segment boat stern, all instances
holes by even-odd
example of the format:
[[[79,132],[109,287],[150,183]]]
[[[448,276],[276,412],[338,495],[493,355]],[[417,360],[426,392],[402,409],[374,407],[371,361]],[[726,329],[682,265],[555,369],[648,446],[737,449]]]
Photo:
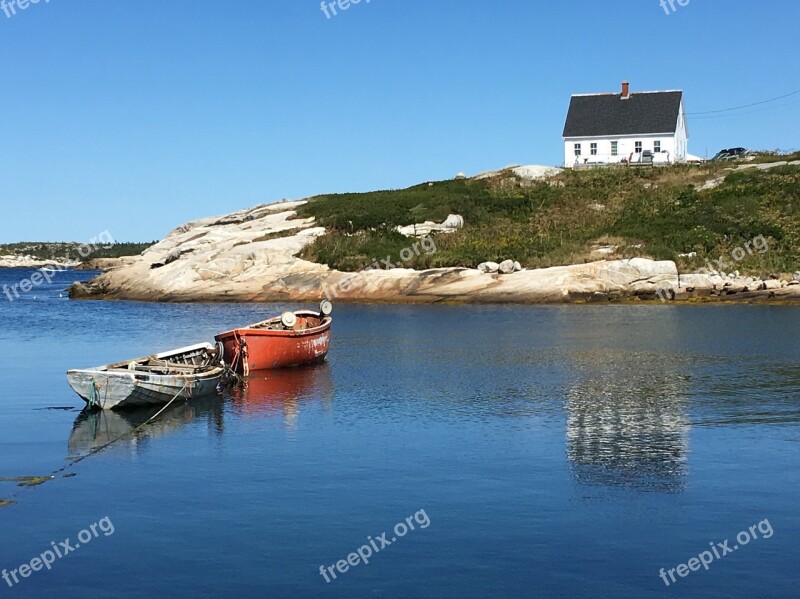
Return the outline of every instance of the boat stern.
[[[135,377],[131,374],[116,374],[112,375],[98,370],[69,370],[67,374],[67,379],[70,386],[86,403],[89,408],[111,409],[117,407],[133,394],[136,386]]]

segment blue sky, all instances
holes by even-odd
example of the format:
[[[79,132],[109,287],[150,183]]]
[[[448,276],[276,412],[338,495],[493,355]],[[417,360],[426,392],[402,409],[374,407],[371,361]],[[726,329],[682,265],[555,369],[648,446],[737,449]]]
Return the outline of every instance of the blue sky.
[[[0,243],[27,240],[88,240],[108,229],[117,240],[154,240],[188,220],[272,201],[321,193],[395,188],[519,163],[557,165],[562,159],[561,133],[570,94],[618,90],[621,79],[630,79],[633,90],[684,89],[688,113],[716,110],[772,98],[800,89],[796,34],[800,5],[796,0],[694,0],[667,16],[657,0],[577,0],[548,2],[444,0],[364,0],[328,20],[316,0],[43,0],[8,18],[0,11],[1,88],[5,98],[0,126]],[[689,119],[691,152],[702,156],[723,147],[800,148],[800,95],[726,118]]]

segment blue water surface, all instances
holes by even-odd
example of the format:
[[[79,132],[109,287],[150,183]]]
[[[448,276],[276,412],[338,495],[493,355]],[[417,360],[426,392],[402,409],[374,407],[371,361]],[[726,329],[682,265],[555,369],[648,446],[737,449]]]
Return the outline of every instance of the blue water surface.
[[[175,406],[148,426],[132,431],[155,411],[87,415],[66,382],[65,371],[139,356],[213,338],[215,333],[299,306],[267,304],[191,305],[67,300],[65,286],[95,273],[67,272],[13,301],[0,294],[1,390],[0,477],[45,476],[120,434],[133,433],[34,488],[0,481],[0,498],[16,502],[0,510],[0,569],[17,570],[44,552],[95,524],[97,536],[52,564],[10,585],[0,578],[0,594],[23,597],[342,597],[797,597],[800,552],[800,310],[776,306],[336,306],[330,359],[321,367],[260,374],[245,388]],[[668,584],[658,575],[708,550],[754,525],[759,538]],[[342,574],[335,565],[385,533],[390,544]],[[0,287],[31,276],[30,270],[0,270]],[[410,518],[415,528],[398,537],[395,525]]]

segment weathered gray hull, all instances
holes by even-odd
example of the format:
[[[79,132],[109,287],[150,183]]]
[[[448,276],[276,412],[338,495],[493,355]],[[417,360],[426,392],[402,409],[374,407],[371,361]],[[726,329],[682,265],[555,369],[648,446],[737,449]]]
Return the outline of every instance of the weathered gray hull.
[[[68,371],[67,376],[70,386],[91,407],[106,409],[152,406],[165,404],[174,399],[186,399],[213,394],[225,373],[225,366],[221,362],[221,350],[215,350],[214,346],[204,343],[178,349],[148,357],[94,368]]]
[[[212,371],[198,375],[177,376],[173,375],[144,375],[134,372],[93,370],[95,369],[68,371],[67,375],[70,386],[89,405],[93,404],[102,409],[108,409],[157,405],[165,404],[174,398],[186,399],[215,393],[224,372],[224,368],[217,368]]]

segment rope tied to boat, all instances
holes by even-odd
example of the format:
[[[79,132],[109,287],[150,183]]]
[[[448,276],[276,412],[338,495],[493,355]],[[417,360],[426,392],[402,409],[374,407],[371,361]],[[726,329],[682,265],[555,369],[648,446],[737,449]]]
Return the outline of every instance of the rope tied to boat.
[[[237,344],[235,351],[235,356],[231,368],[235,373],[237,370],[237,366],[241,360],[242,365],[242,372],[245,377],[249,376],[248,349],[246,339],[239,336],[237,332],[234,332],[234,338]]]
[[[89,395],[88,407],[91,409],[95,407],[98,403],[97,388],[98,383],[93,377],[91,380],[91,384],[90,388]]]
[[[105,385],[92,376],[91,381],[91,385],[89,391],[89,399],[87,403],[89,408],[100,407],[102,408],[105,404],[105,399],[107,399],[108,391],[108,384]],[[105,396],[101,404],[99,393],[100,389],[105,387]]]
[[[188,377],[188,376],[182,373],[179,373],[178,376],[184,381],[184,385],[181,391],[186,390],[185,399],[192,399],[193,393],[193,383]]]
[[[108,442],[98,447],[91,450],[84,455],[78,457],[71,460],[68,464],[53,472],[53,475],[59,474],[91,456],[100,452],[121,440],[139,431],[161,415],[179,398],[186,388],[185,384],[160,410],[144,422],[129,431],[122,434]]]

